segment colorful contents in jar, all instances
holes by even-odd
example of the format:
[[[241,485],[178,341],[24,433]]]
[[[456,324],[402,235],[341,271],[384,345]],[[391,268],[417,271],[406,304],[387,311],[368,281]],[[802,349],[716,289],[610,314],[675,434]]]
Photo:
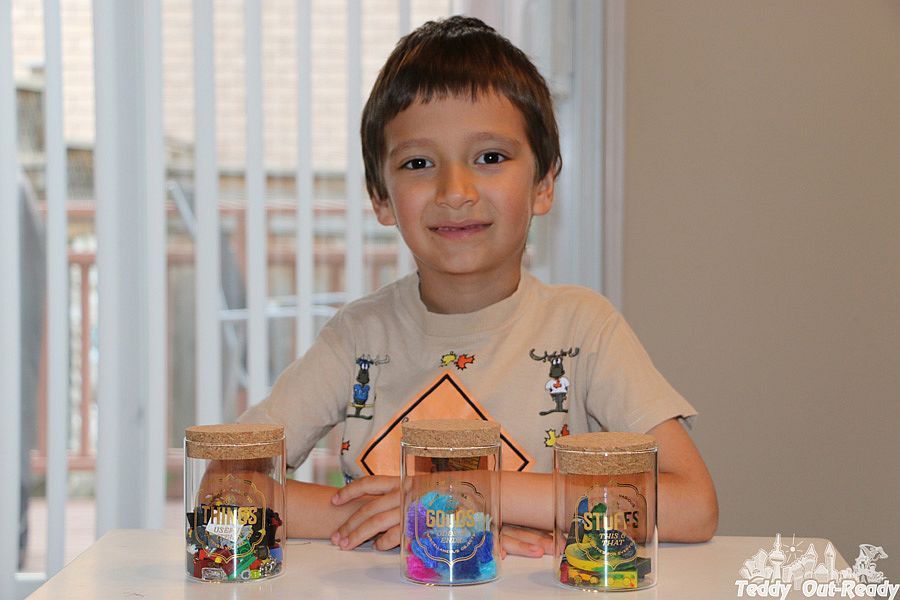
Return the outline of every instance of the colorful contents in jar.
[[[406,569],[407,576],[416,581],[441,584],[476,583],[489,581],[497,577],[497,568],[494,552],[494,537],[491,531],[491,517],[462,505],[453,495],[428,492],[417,501],[411,502],[408,507],[406,523],[407,551]]]
[[[187,569],[196,578],[211,581],[248,581],[277,575],[282,570],[283,552],[278,535],[282,522],[278,514],[269,508],[216,504],[199,506],[192,512],[186,513],[188,523],[187,534]]]
[[[626,589],[637,588],[640,582],[651,570],[651,559],[638,556],[636,542],[624,532],[611,526],[606,504],[599,502],[590,509],[588,497],[581,497],[572,520],[559,570],[560,583],[582,588],[609,588]]]

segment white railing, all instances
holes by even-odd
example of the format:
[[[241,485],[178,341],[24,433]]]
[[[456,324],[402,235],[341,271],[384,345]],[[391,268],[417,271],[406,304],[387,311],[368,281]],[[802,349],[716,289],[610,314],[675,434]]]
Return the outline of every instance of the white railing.
[[[217,207],[218,185],[216,150],[215,72],[213,40],[213,0],[193,0],[194,66],[194,203],[197,220],[195,293],[196,297],[195,335],[196,395],[196,420],[199,425],[222,422],[221,389],[221,333],[217,313],[220,306],[220,256],[219,219]]]
[[[145,263],[147,282],[147,403],[145,407],[147,444],[144,467],[146,471],[148,499],[144,506],[143,526],[157,528],[162,527],[165,501],[166,475],[168,374],[167,352],[168,332],[167,302],[166,201],[167,193],[163,125],[162,18],[160,0],[143,0],[138,17],[143,21],[144,127],[144,205],[146,246]]]
[[[68,395],[69,331],[68,308],[69,288],[68,283],[67,222],[66,206],[67,192],[65,145],[63,137],[62,75],[60,7],[58,0],[47,0],[44,5],[45,47],[45,72],[44,105],[46,157],[47,237],[47,463],[48,550],[46,571],[52,575],[63,567],[65,540],[66,465],[66,440],[69,418]]]
[[[99,432],[97,456],[97,536],[117,526],[159,527],[164,513],[166,464],[167,351],[165,174],[162,107],[162,0],[93,0],[94,66],[96,109],[95,179],[99,286]],[[48,554],[45,574],[17,575],[19,512],[17,493],[0,495],[0,598],[20,598],[63,566],[67,468],[66,437],[69,415],[69,356],[66,159],[63,125],[59,0],[44,0],[45,64],[44,126],[47,167],[47,440]],[[573,134],[586,137],[584,122],[599,129],[594,139],[570,142],[562,188],[574,190],[554,222],[554,239],[566,241],[537,263],[547,276],[577,266],[595,288],[600,277],[617,281],[587,253],[577,253],[586,264],[575,264],[567,252],[609,232],[596,206],[582,210],[602,195],[600,174],[585,180],[579,175],[603,163],[599,131],[603,126],[596,68],[604,41],[621,44],[621,38],[596,40],[605,4],[510,0],[492,11],[510,21],[526,6],[574,35],[543,47],[556,54],[567,50],[580,59],[560,77],[575,79],[570,96],[560,103],[561,120]],[[222,315],[219,187],[217,151],[213,0],[192,0],[193,23],[195,275],[196,423],[222,421]],[[6,481],[19,482],[21,378],[19,192],[10,0],[0,0],[0,272],[4,273],[0,293],[0,379],[3,383],[0,436]],[[266,177],[264,165],[261,0],[245,0],[246,155],[248,402],[259,402],[268,392],[268,331]],[[314,337],[311,2],[297,0],[297,51],[296,278],[296,352],[303,353]],[[362,100],[362,32],[364,1],[347,0],[346,169],[344,288],[350,300],[365,293],[363,208],[364,197],[358,126]],[[398,0],[400,35],[411,29],[411,0]],[[400,274],[412,269],[411,255],[401,250],[396,261]],[[616,27],[622,27],[623,3],[613,0]],[[463,11],[482,3],[455,2]],[[616,103],[621,88],[605,91]]]
[[[5,464],[4,470],[11,485],[5,499],[0,502],[0,592],[4,598],[17,597],[17,580],[20,508],[18,498],[20,475],[21,405],[20,288],[19,209],[18,160],[17,153],[16,103],[13,72],[11,9],[9,0],[0,0],[0,269],[5,280],[0,288],[0,328],[1,342],[0,379],[4,387],[4,394],[0,395],[0,407],[3,417],[0,429],[0,456]]]
[[[297,296],[297,308],[295,327],[297,354],[302,355],[314,340],[313,297],[313,274],[314,264],[312,227],[303,226],[313,222],[313,194],[314,184],[312,146],[312,54],[311,43],[297,43],[297,67],[298,77],[297,100],[297,139],[298,151],[296,170],[296,251],[295,276]],[[310,10],[297,10],[297,40],[311,40],[312,30]],[[305,479],[309,479],[307,470]]]
[[[159,527],[162,523],[166,469],[167,346],[165,173],[162,110],[162,10],[160,1],[93,0],[96,125],[95,175],[100,362],[98,382],[97,535],[121,526]],[[66,435],[69,419],[69,357],[66,153],[63,130],[60,0],[44,0],[47,263],[48,319],[46,393],[47,562],[45,574],[17,575],[19,514],[17,493],[1,501],[0,597],[21,597],[64,565],[67,464]],[[212,0],[193,0],[194,68],[194,195],[197,224],[195,245],[196,301],[196,421],[203,424],[222,420],[220,234],[215,110],[214,11]],[[3,454],[8,481],[19,482],[20,422],[19,192],[10,0],[0,0],[0,207],[3,270],[2,309],[4,405]],[[267,227],[263,136],[262,28],[260,0],[246,0],[244,15],[247,161],[245,165],[248,309],[248,401],[257,402],[268,393]],[[313,270],[314,260],[313,227],[311,2],[297,2],[298,143],[296,208],[296,352],[307,349],[314,336]],[[363,189],[358,133],[362,94],[362,2],[347,0],[347,154],[344,269],[346,298],[362,296],[368,285],[364,272]],[[410,1],[399,1],[401,32],[410,29]],[[398,265],[405,272],[412,263],[405,252]]]
[[[248,325],[248,396],[250,403],[257,403],[268,395],[268,344],[266,307],[268,298],[266,240],[265,187],[263,133],[261,30],[261,8],[258,0],[245,0],[244,32],[246,61],[246,173],[245,177],[247,208],[247,287],[249,320]]]

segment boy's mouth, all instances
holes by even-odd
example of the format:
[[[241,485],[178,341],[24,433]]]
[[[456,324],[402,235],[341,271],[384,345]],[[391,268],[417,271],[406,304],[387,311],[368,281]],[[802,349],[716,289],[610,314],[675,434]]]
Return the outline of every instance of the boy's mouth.
[[[475,221],[466,221],[457,223],[446,223],[430,226],[429,229],[434,232],[443,235],[457,236],[476,233],[484,230],[490,227],[491,223]]]

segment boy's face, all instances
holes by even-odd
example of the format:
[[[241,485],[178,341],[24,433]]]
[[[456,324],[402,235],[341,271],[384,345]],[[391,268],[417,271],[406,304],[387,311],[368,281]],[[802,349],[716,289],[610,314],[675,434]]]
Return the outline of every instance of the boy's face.
[[[532,215],[541,215],[549,211],[553,198],[553,175],[547,174],[536,183],[536,161],[527,139],[524,120],[519,110],[503,96],[491,93],[481,95],[473,102],[469,97],[437,99],[426,104],[415,102],[385,125],[386,154],[383,169],[388,197],[371,199],[379,222],[385,225],[397,225],[416,260],[420,273],[452,275],[481,274],[496,277],[517,277]]]

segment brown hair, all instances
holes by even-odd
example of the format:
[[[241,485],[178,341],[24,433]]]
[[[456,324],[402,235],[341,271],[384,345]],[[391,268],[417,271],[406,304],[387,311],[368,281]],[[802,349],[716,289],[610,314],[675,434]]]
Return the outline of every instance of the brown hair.
[[[536,158],[536,182],[550,172],[557,177],[561,167],[559,137],[550,92],[544,79],[526,55],[508,40],[483,22],[472,17],[454,16],[443,20],[429,21],[399,41],[380,72],[362,113],[361,133],[367,190],[371,196],[384,199],[387,195],[382,170],[386,150],[385,146],[384,125],[416,100],[427,103],[434,98],[469,95],[474,101],[480,94],[494,92],[505,96],[523,115],[528,141]]]

